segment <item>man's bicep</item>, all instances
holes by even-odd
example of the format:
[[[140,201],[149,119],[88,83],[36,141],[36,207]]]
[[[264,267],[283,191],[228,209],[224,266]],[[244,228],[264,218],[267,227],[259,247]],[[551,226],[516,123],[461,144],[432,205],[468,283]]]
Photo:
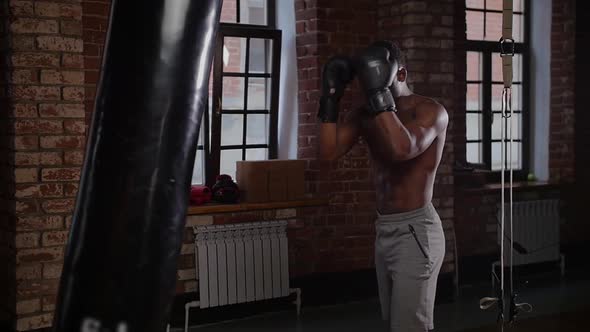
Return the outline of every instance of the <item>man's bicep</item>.
[[[446,129],[448,122],[448,116],[446,110],[441,105],[433,103],[427,103],[420,111],[420,115],[408,128],[414,138],[417,150],[420,153],[427,149],[438,136]]]

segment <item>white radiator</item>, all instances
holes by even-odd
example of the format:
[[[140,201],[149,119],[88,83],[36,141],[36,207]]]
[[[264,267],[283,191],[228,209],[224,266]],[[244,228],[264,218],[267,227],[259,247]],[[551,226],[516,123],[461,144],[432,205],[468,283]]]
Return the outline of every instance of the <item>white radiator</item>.
[[[513,252],[513,265],[521,265],[562,260],[560,253],[560,225],[559,200],[555,199],[541,200],[513,202],[513,233],[512,237],[515,243],[519,244],[527,251],[521,254],[515,250]],[[505,232],[504,243],[505,263],[509,265],[510,243],[509,204],[505,204]],[[499,204],[497,217],[498,223],[498,244],[500,244],[501,234],[500,228],[501,214],[500,206]]]
[[[199,301],[188,302],[185,306],[185,331],[188,331],[189,307],[196,307],[205,308],[271,299],[288,296],[292,293],[297,293],[296,305],[298,315],[300,310],[300,289],[289,289],[289,275],[288,242],[286,231],[288,221],[265,221],[250,223],[198,226],[193,227],[195,238],[195,264],[199,287]]]

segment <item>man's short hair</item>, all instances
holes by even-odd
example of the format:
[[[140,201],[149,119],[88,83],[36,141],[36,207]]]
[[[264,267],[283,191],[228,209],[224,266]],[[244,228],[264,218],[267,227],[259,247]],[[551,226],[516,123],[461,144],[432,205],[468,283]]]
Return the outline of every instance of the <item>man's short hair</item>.
[[[405,65],[405,56],[399,47],[396,43],[389,40],[380,40],[375,42],[370,46],[385,47],[389,52],[389,61],[396,61],[399,67]]]

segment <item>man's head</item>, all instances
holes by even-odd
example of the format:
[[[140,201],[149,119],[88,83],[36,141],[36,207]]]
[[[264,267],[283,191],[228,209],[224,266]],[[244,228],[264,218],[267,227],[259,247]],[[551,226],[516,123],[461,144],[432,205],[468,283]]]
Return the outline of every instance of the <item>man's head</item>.
[[[406,81],[407,77],[407,71],[405,67],[405,58],[400,48],[395,43],[388,40],[380,40],[371,44],[370,47],[381,47],[386,49],[389,53],[389,62],[393,65],[395,73],[390,89],[394,97],[399,96],[403,91],[407,89],[407,85]]]

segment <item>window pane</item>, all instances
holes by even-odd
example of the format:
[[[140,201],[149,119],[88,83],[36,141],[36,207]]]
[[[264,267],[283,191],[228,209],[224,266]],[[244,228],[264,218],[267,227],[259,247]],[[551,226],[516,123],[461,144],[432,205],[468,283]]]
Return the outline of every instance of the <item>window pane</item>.
[[[209,81],[209,93],[207,102],[208,104],[208,108],[207,112],[209,122],[204,125],[208,125],[208,138],[209,142],[211,142],[212,136],[212,131],[210,125],[211,120],[213,117],[213,103],[214,105],[213,98],[213,87],[212,89],[213,83],[213,79],[212,72]],[[203,122],[205,121],[205,117],[203,115]],[[202,133],[205,134],[204,129],[203,129]],[[205,143],[203,137],[203,143]]]
[[[268,158],[268,149],[264,148],[259,148],[255,149],[247,149],[246,152],[246,160],[267,160]]]
[[[466,155],[467,162],[474,163],[483,163],[482,143],[468,143],[470,142],[466,143],[466,149],[467,157]]]
[[[513,17],[513,38],[515,42],[524,42],[525,37],[524,34],[524,19],[523,15],[518,14],[514,14]]]
[[[204,182],[204,173],[205,169],[204,158],[204,154],[203,150],[197,150],[196,152],[196,156],[193,168],[192,179],[191,184],[203,184]]]
[[[513,11],[516,12],[523,12],[525,11],[524,4],[524,0],[514,0],[513,3]]]
[[[499,142],[492,142],[492,162],[491,166],[492,170],[500,170],[501,168],[501,152],[502,154],[501,147],[501,143]]]
[[[511,156],[512,154],[511,166],[513,170],[522,169],[522,143],[520,142],[513,142],[512,147],[512,151]],[[510,151],[507,150],[508,154]]]
[[[502,134],[502,129],[501,125],[504,124],[504,134],[507,140],[510,138],[509,135],[508,121],[502,118],[502,114],[498,113],[494,113],[494,121],[492,124],[492,139],[500,139]],[[522,114],[518,113],[514,113],[512,116],[512,139],[522,139]]]
[[[266,16],[267,8],[267,0],[240,0],[240,23],[248,24],[263,25],[267,25],[267,14]]]
[[[224,63],[223,70],[225,72],[230,72],[245,73],[245,62],[246,38],[234,37],[224,37],[223,62]]]
[[[484,9],[484,0],[466,0],[466,7],[469,8],[480,9]]]
[[[503,68],[502,59],[500,55],[500,53],[492,53],[491,57],[492,63],[492,81],[497,82],[503,82]]]
[[[481,110],[482,108],[482,97],[481,84],[467,84],[466,106],[466,110]]]
[[[270,107],[270,87],[271,83],[270,79],[266,78],[249,78],[248,95],[248,110],[268,110]]]
[[[510,123],[508,119],[502,120],[501,114],[497,113],[493,113],[494,120],[492,126],[492,139],[496,140],[501,139],[501,124],[504,123],[505,136],[506,140],[509,140],[509,130],[508,123],[512,124],[512,139],[522,139],[522,115],[518,113],[514,113],[510,119],[513,119]]]
[[[523,58],[522,54],[515,54],[513,58],[513,82],[522,82],[523,78]]]
[[[199,131],[198,139],[197,141],[198,147],[202,147],[205,143],[205,126],[206,124],[205,117],[206,116],[202,115],[201,120]]]
[[[269,115],[265,114],[249,114],[247,117],[247,131],[246,144],[268,144],[269,128]]]
[[[237,21],[237,16],[236,1],[223,1],[222,7],[221,14],[220,22],[229,23],[236,23]]]
[[[236,77],[224,77],[222,89],[223,89],[222,104],[222,108],[226,110],[244,110],[244,78]]]
[[[239,1],[240,5],[240,17],[238,22],[237,12],[237,1],[223,1],[221,16],[221,22],[227,23],[240,23],[262,25],[267,25],[267,0],[243,0]]]
[[[501,111],[502,109],[502,102],[503,84],[492,84],[492,97],[491,95],[492,103],[492,110],[495,111]]]
[[[511,161],[511,165],[513,170],[522,169],[522,143],[518,142],[513,142],[511,154],[512,156],[512,160],[508,160],[508,156],[510,155],[510,144],[504,144],[505,164],[505,169],[508,169],[509,162]],[[501,170],[501,142],[492,142],[492,170]]]
[[[467,35],[467,40],[483,40],[484,34],[483,28],[484,17],[484,13],[482,12],[471,11],[467,10],[466,13]]]
[[[502,10],[503,8],[503,1],[501,0],[487,0],[486,3],[486,9],[491,10]]]
[[[272,73],[271,63],[272,65],[272,40],[268,39],[264,39],[252,38],[250,41],[249,68],[249,73]]]
[[[467,140],[478,140],[482,139],[483,132],[482,131],[482,115],[480,114],[466,113],[466,136]]]
[[[492,132],[492,136],[491,134],[492,139],[501,139],[501,134],[502,126],[501,128],[502,123],[505,123],[500,113],[494,113],[493,115]]]
[[[511,101],[512,109],[515,110],[522,110],[522,101],[523,103],[522,96],[522,86],[520,85],[513,85],[511,88]]]
[[[203,148],[205,144],[205,117],[203,116],[201,120],[201,123],[197,145],[198,148],[196,152],[195,161],[193,167],[192,179],[191,184],[204,184],[205,172],[205,166],[204,153]]]
[[[490,41],[499,41],[502,35],[502,13],[492,13],[488,12],[486,15],[485,40]]]
[[[511,120],[513,120],[508,123],[512,125],[511,131],[512,129],[512,138],[515,139],[522,139],[522,115],[520,114],[513,114]],[[509,134],[510,128],[507,128],[507,132],[506,135],[508,141],[509,139]]]
[[[482,53],[478,52],[467,52],[467,81],[478,81],[482,80]]]
[[[221,150],[220,161],[220,174],[227,174],[231,176],[235,179],[236,169],[236,162],[242,159],[242,149],[237,149],[235,150]]]
[[[222,118],[221,125],[222,129],[221,136],[221,146],[234,145],[243,145],[243,126],[244,116],[239,114],[222,114]]]
[[[502,94],[504,89],[503,84],[492,84],[492,110],[498,112],[502,111]],[[522,110],[522,85],[512,85],[511,90],[511,102],[512,110],[518,111]],[[507,112],[509,111],[507,108]]]

